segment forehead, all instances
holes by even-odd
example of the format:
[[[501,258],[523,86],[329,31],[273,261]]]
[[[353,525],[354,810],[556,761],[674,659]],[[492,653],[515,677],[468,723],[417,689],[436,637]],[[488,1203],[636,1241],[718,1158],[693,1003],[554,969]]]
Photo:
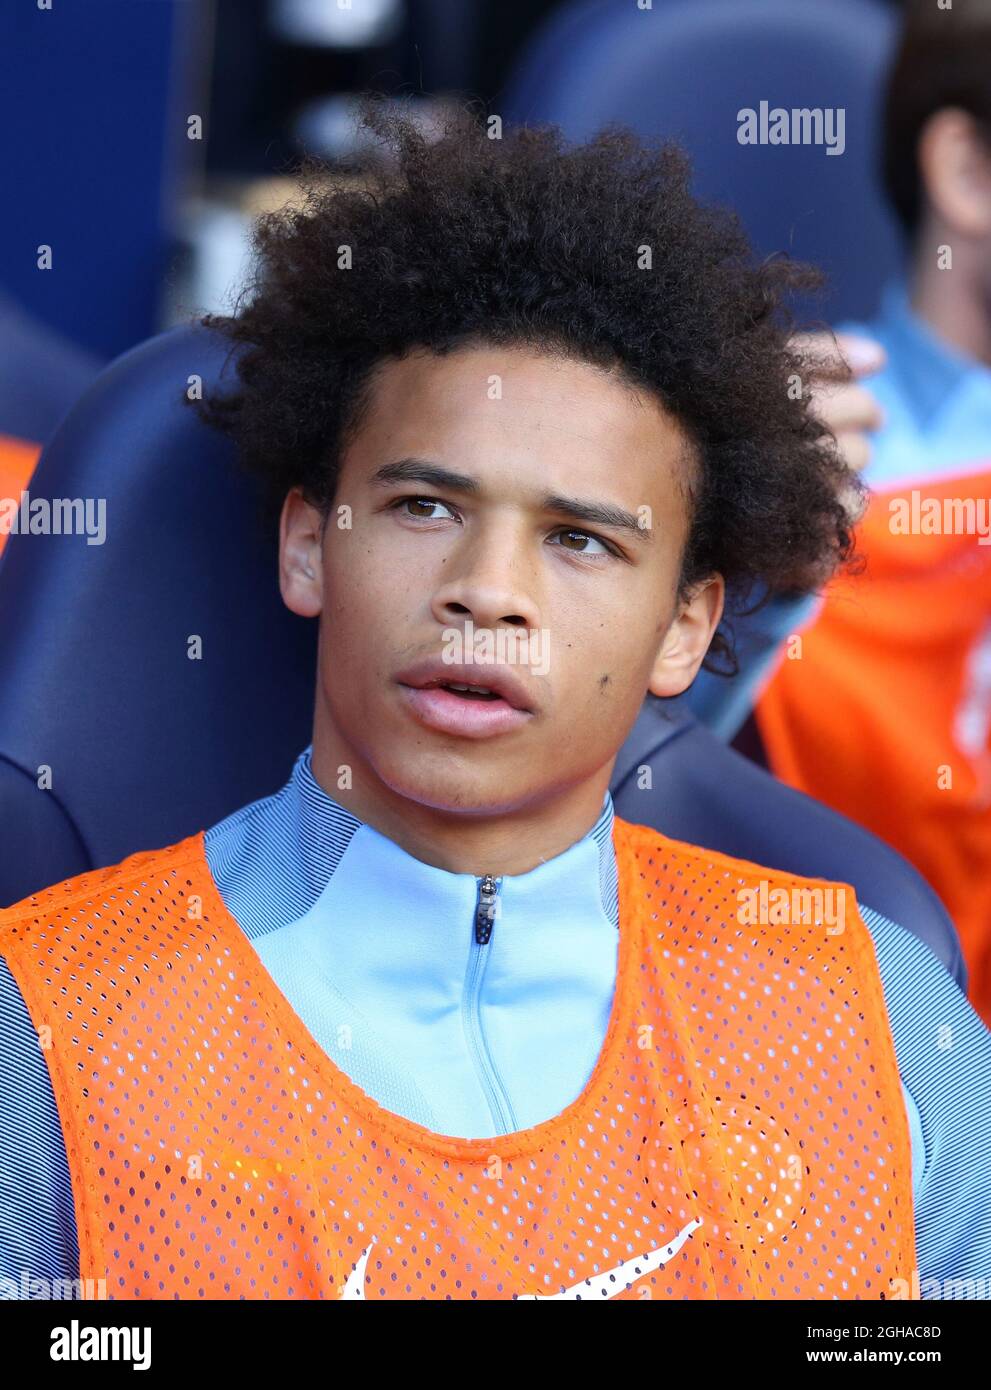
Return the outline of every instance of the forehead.
[[[373,374],[358,427],[343,461],[368,475],[389,456],[416,455],[434,459],[475,475],[485,488],[505,494],[530,484],[532,491],[607,494],[630,505],[670,506],[683,492],[691,465],[686,432],[650,391],[632,388],[620,375],[588,363],[524,348],[480,345],[441,354],[419,351],[380,364]]]

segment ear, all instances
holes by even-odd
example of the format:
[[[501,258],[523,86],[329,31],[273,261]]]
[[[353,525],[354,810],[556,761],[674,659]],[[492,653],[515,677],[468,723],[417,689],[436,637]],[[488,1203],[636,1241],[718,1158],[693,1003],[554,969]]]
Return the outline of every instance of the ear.
[[[991,154],[972,117],[960,108],[948,107],[934,113],[925,124],[918,143],[918,164],[927,197],[938,215],[951,230],[963,236],[985,239],[991,234]]]
[[[321,614],[323,603],[323,581],[322,558],[323,518],[319,510],[305,501],[298,486],[288,493],[283,504],[280,520],[279,580],[282,597],[287,607],[299,616],[312,617]]]
[[[725,584],[721,575],[716,574],[701,583],[683,604],[664,636],[655,661],[648,684],[650,692],[659,696],[673,696],[683,693],[692,683],[700,667],[722,615],[725,595]]]

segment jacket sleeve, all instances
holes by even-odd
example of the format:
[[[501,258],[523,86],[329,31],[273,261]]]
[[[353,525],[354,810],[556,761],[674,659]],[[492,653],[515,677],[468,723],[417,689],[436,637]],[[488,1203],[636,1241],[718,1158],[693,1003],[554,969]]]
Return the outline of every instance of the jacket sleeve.
[[[861,912],[874,940],[901,1078],[917,1109],[924,1150],[921,1180],[914,1184],[916,1241],[922,1298],[942,1299],[987,1298],[991,1292],[991,1033],[937,958],[918,939],[894,923],[862,907]]]
[[[79,1253],[70,1175],[58,1111],[45,1058],[22,995],[5,961],[0,957],[0,1299],[20,1298],[32,1278],[53,1282],[79,1279]]]

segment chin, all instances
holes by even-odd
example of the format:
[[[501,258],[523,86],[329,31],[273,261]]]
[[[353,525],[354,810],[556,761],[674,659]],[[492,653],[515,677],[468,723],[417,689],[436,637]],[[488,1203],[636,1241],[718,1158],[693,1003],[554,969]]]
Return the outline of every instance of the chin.
[[[376,761],[375,770],[382,781],[396,794],[410,801],[437,811],[459,814],[496,815],[511,812],[531,798],[533,788],[515,787],[507,778],[505,764],[492,766],[487,773],[448,752],[438,750],[413,759],[406,758],[386,765]]]

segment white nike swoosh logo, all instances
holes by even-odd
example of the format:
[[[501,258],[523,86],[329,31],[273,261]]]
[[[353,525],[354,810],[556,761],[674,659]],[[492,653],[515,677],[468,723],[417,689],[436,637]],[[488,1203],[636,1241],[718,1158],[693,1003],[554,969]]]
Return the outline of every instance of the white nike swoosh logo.
[[[560,1300],[609,1299],[624,1291],[636,1280],[662,1267],[674,1257],[696,1229],[702,1226],[702,1220],[693,1220],[667,1245],[625,1262],[602,1275],[595,1275],[564,1291],[551,1294],[519,1294],[516,1301],[533,1300],[549,1301]],[[375,1241],[374,1236],[348,1277],[340,1295],[341,1299],[365,1299],[365,1283],[367,1262]]]

